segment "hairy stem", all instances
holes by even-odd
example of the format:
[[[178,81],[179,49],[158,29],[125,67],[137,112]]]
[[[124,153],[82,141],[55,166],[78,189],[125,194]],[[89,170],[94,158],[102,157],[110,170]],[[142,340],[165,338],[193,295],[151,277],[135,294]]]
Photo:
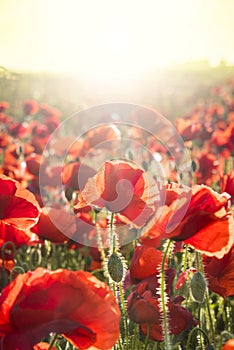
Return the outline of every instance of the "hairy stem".
[[[166,290],[165,271],[165,265],[168,252],[170,247],[171,241],[172,240],[169,240],[166,246],[166,249],[165,249],[162,261],[161,276],[161,286],[160,284],[162,310],[163,316],[163,328],[165,344],[165,350],[170,350],[172,349],[170,340],[168,324],[167,313],[167,299]]]

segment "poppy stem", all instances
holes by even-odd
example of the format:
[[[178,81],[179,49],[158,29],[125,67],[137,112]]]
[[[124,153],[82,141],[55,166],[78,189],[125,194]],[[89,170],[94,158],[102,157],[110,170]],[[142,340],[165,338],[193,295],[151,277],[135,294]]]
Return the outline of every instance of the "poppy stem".
[[[161,276],[160,281],[161,279],[161,286],[160,284],[161,294],[161,304],[163,316],[163,328],[165,344],[165,350],[171,350],[171,345],[170,341],[168,325],[167,312],[167,299],[166,290],[165,271],[165,264],[168,252],[169,252],[170,245],[172,241],[170,240],[169,239],[165,249],[162,261]]]
[[[211,313],[209,299],[209,293],[207,288],[206,287],[205,298],[206,307],[207,311],[210,325],[211,336],[213,340],[213,343],[216,349],[216,341],[214,327],[213,319]],[[204,276],[204,268],[201,254],[198,252],[196,252],[197,268],[197,270],[201,272]]]
[[[207,345],[210,345],[210,341],[208,336],[204,330],[198,327],[194,327],[196,328],[193,328],[189,334],[186,347],[186,350],[190,350],[191,349],[190,344],[192,337],[195,332],[199,332],[202,333],[207,342]]]
[[[135,349],[137,348],[136,345],[137,345],[136,341],[139,337],[139,335],[138,324],[134,323],[134,332],[133,343],[132,341],[133,345],[132,347],[131,345],[131,349]]]
[[[127,317],[126,306],[124,296],[123,288],[122,284],[122,280],[119,284],[119,288],[120,298],[123,314],[124,319],[125,331],[126,350],[127,350],[129,346],[128,335],[129,332],[128,327],[128,321]]]
[[[113,228],[114,218],[114,214],[112,211],[110,218],[110,227]]]
[[[210,325],[211,336],[212,336],[214,346],[216,349],[216,340],[215,336],[214,327],[213,321],[211,313],[209,299],[209,294],[207,290],[205,298],[206,304],[206,306],[208,314]]]
[[[105,258],[105,253],[103,247],[102,241],[100,233],[99,228],[100,227],[96,226],[97,235],[97,239],[98,249],[102,259],[102,262],[104,262],[106,257]]]
[[[51,350],[57,339],[58,335],[59,334],[55,333],[52,338],[51,343],[50,341],[50,345],[48,349],[49,350]]]
[[[187,267],[188,255],[188,246],[186,243],[184,253],[182,256],[182,267],[183,271],[186,271]]]
[[[147,350],[149,343],[150,328],[151,327],[150,323],[148,323],[147,328],[147,333],[146,337],[145,342],[144,350]]]
[[[15,272],[17,271],[17,275],[20,274],[24,274],[25,272],[25,271],[22,267],[18,266],[16,266],[11,270],[9,278],[10,282],[12,282],[13,278],[17,277],[15,276]]]
[[[125,349],[128,350],[129,348],[129,336],[128,321],[126,307],[124,294],[122,280],[124,276],[124,272],[125,268],[124,260],[119,250],[118,238],[115,231],[115,222],[114,213],[111,213],[110,220],[109,229],[110,227],[109,233],[110,247],[109,264],[107,264],[107,269],[110,279],[112,280],[115,297],[117,297],[117,288],[118,285],[119,296],[119,300],[123,316],[123,320],[126,346]],[[119,338],[119,346],[121,342]],[[115,281],[117,282],[117,286],[116,285]]]
[[[231,333],[232,331],[232,307],[229,299],[227,298],[225,301],[225,307],[226,323],[226,330]]]

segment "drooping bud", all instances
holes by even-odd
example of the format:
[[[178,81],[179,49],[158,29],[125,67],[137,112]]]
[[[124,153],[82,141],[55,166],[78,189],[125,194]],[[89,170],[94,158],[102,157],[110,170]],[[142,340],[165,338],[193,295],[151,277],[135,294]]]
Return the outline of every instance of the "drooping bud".
[[[196,302],[202,303],[204,300],[207,286],[206,281],[203,275],[199,272],[195,272],[191,280],[190,286],[191,288],[191,292],[193,297]]]

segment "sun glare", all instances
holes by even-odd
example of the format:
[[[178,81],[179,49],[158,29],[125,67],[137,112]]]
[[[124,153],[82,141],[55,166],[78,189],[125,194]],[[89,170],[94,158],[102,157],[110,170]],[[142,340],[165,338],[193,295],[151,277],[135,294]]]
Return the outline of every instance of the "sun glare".
[[[0,36],[2,43],[1,64],[6,65],[10,68],[17,69],[61,72],[65,72],[81,75],[90,80],[109,84],[123,84],[157,67],[164,67],[169,64],[183,62],[187,60],[206,59],[211,61],[223,59],[233,59],[233,49],[230,43],[230,35],[233,22],[231,16],[231,5],[230,0],[224,3],[219,0],[196,1],[188,0],[168,1],[149,0],[145,2],[141,1],[113,1],[101,0],[97,1],[65,0],[35,1],[24,0],[20,2],[13,0],[9,3],[4,1],[4,9],[0,14],[5,30]],[[219,26],[214,25],[218,20]]]
[[[175,22],[170,14],[167,15],[168,20],[166,24],[162,13],[166,13],[167,7],[160,3],[160,14],[157,10],[157,1],[143,14],[143,9],[142,5],[130,3],[130,2],[123,6],[115,6],[105,1],[97,2],[99,3],[92,2],[92,7],[85,6],[81,6],[79,2],[70,2],[72,5],[72,10],[67,17],[63,15],[66,11],[67,3],[62,1],[56,9],[56,14],[54,18],[55,26],[51,29],[49,34],[46,26],[42,28],[41,39],[41,45],[48,46],[46,51],[49,52],[48,59],[50,60],[52,69],[56,71],[62,71],[81,74],[90,79],[100,81],[104,83],[123,83],[133,79],[143,74],[153,68],[165,66],[173,61],[173,49],[169,44]],[[48,13],[53,12],[53,8],[47,8]],[[51,42],[53,50],[49,49]]]

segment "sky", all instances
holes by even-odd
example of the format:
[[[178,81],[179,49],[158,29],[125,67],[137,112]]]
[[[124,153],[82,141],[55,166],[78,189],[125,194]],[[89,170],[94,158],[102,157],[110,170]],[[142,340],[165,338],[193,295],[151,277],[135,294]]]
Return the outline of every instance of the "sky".
[[[234,63],[234,0],[117,0],[0,0],[0,65],[10,69],[16,69],[34,71],[54,71],[76,73],[95,79],[124,79],[127,75],[131,76],[147,72],[157,67],[164,67],[171,64],[197,60],[208,60],[211,64],[215,64],[224,59],[229,63]]]

